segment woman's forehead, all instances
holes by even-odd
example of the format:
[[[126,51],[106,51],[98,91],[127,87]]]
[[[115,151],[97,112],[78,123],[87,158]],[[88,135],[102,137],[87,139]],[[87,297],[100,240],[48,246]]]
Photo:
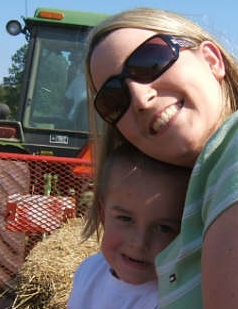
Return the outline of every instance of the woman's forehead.
[[[139,45],[156,32],[151,30],[132,28],[123,28],[114,31],[107,36],[104,40],[97,45],[92,54],[91,59],[90,67],[93,79],[93,83],[98,90],[102,85],[110,76],[115,75],[120,73],[125,60]]]

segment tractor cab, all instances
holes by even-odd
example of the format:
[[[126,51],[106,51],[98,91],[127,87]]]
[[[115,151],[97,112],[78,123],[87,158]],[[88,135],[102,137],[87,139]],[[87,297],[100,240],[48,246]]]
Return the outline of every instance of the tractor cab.
[[[88,141],[88,122],[84,63],[85,51],[87,47],[86,37],[91,28],[105,18],[104,14],[37,8],[34,17],[24,19],[25,24],[23,28],[17,20],[8,21],[6,28],[11,35],[24,34],[28,43],[28,48],[21,94],[18,119],[14,121],[0,121],[0,144],[10,143],[31,154],[50,155],[68,157],[76,157]]]

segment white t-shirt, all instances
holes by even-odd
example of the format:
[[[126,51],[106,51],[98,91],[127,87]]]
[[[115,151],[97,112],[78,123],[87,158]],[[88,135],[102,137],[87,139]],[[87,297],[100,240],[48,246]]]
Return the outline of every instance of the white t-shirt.
[[[153,281],[140,285],[135,285],[129,284],[119,279],[112,275],[109,264],[106,261],[103,255],[100,253],[87,258],[78,268],[75,273],[72,291],[69,298],[68,305],[68,309],[158,309],[158,292],[157,281]]]
[[[65,97],[69,99],[73,100],[73,105],[70,110],[67,116],[68,120],[73,121],[71,120],[76,120],[77,122],[77,128],[80,130],[84,130],[82,131],[88,130],[88,120],[87,103],[86,84],[82,74],[78,74],[73,80],[70,84],[65,94]]]
[[[78,74],[72,81],[67,89],[65,93],[65,95],[68,99],[72,99],[74,103],[74,105],[76,105],[85,98],[86,98],[86,84],[82,74]]]

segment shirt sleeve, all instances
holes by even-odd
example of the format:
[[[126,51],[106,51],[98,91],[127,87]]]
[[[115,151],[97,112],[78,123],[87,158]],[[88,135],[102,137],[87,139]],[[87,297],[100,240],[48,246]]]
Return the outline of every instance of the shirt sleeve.
[[[203,190],[204,193],[203,200],[202,216],[204,224],[204,234],[215,219],[224,211],[233,205],[238,201],[238,138],[237,117],[234,117],[224,125],[222,127],[208,143],[202,156],[201,166],[202,166],[201,182],[205,187]]]

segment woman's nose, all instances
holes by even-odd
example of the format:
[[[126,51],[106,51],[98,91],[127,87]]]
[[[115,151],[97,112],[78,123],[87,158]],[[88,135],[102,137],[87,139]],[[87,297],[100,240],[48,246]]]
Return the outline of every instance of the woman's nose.
[[[152,106],[153,102],[157,95],[157,91],[150,85],[152,84],[145,84],[139,83],[133,80],[130,80],[126,82],[130,93],[131,99],[131,106],[133,106],[137,112],[140,112],[145,110]]]

